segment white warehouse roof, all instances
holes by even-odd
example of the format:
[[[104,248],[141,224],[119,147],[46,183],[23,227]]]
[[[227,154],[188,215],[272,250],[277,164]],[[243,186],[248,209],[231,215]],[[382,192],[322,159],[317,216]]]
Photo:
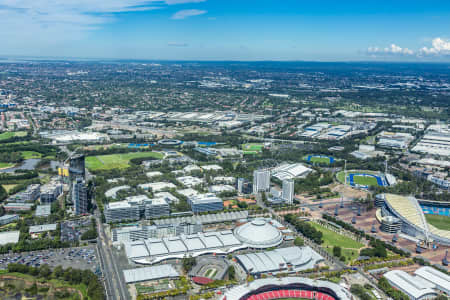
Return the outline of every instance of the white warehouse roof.
[[[423,266],[415,271],[414,273],[427,281],[431,282],[432,284],[436,285],[437,289],[438,289],[448,294],[450,294],[450,276],[431,267],[427,266]]]
[[[393,286],[399,289],[405,293],[413,299],[423,299],[421,298],[436,296],[436,293],[434,289],[435,285],[417,276],[412,276],[404,271],[398,270],[393,270],[388,272],[383,275]]]
[[[290,179],[294,179],[294,178],[306,175],[312,171],[311,169],[304,166],[303,164],[299,163],[293,164],[289,164],[285,163],[273,169],[272,170],[272,176],[273,176],[281,180]]]
[[[130,283],[146,281],[155,280],[165,278],[176,278],[180,276],[178,272],[174,269],[172,265],[168,264],[156,266],[141,268],[131,269],[123,271],[125,280],[126,283]]]

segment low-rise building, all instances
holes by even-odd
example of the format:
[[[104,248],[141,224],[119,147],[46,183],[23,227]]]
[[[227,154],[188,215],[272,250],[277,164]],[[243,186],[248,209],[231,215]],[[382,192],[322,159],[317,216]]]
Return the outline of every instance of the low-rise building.
[[[39,205],[36,207],[35,216],[40,217],[46,217],[50,215],[51,213],[51,205],[49,204],[45,204],[43,205]]]
[[[204,183],[204,180],[201,178],[190,176],[183,176],[181,177],[177,177],[177,180],[182,184],[187,187],[192,187],[200,185]]]
[[[199,194],[188,198],[188,202],[190,206],[192,211],[195,213],[210,211],[214,211],[223,210],[223,200],[219,198],[213,194],[209,193],[211,194]]]
[[[13,222],[19,219],[19,216],[15,214],[11,214],[9,215],[4,215],[0,217],[0,225],[5,225]]]
[[[30,211],[33,206],[33,204],[31,203],[23,203],[12,202],[8,203],[3,206],[6,212],[7,211]]]
[[[151,190],[154,192],[159,192],[164,190],[175,189],[176,187],[177,186],[172,183],[168,182],[157,182],[153,183],[139,184],[138,187],[145,190]]]

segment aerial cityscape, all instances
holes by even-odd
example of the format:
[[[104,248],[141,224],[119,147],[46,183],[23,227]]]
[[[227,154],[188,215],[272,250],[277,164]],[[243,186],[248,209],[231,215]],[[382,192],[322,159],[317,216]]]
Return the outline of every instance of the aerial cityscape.
[[[275,1],[263,0],[253,13],[248,12],[249,4],[230,1],[229,7],[215,0],[122,1],[60,2],[0,1],[0,36],[5,44],[0,49],[0,299],[140,300],[151,299],[180,300],[294,300],[450,299],[450,39],[450,5],[432,1],[427,5],[414,0],[404,12],[396,5],[344,1],[340,7],[328,0],[329,8],[287,0],[285,8],[276,7]],[[295,37],[287,44],[287,32],[295,32],[313,44],[322,43],[309,36],[324,30],[326,52],[298,44]],[[335,26],[283,30],[286,23],[313,25],[327,17],[343,21]],[[400,28],[384,28],[387,11],[419,34],[413,38]],[[360,36],[364,27],[379,25],[386,34],[386,40],[371,32],[366,46]],[[240,44],[239,37],[245,40],[248,32],[238,30],[247,18],[262,29],[250,28],[252,46]],[[348,46],[328,44],[339,29],[350,38]],[[158,27],[152,39],[137,35],[145,24]],[[123,52],[124,46],[111,46],[112,33],[137,51]],[[223,45],[207,46],[201,43],[223,39]],[[346,26],[364,18],[360,28]],[[277,45],[264,46],[269,40]]]

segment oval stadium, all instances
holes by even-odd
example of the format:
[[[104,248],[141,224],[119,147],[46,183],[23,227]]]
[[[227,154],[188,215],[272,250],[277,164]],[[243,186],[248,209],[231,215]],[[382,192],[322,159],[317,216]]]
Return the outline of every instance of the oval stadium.
[[[383,198],[384,202],[381,211],[382,217],[391,216],[398,218],[401,222],[401,231],[406,234],[429,242],[433,241],[445,245],[450,245],[450,231],[439,229],[428,223],[425,218],[423,209],[416,198],[392,194],[384,194]]]
[[[282,299],[304,299],[327,300],[351,300],[351,295],[349,291],[337,284],[328,281],[314,280],[308,278],[298,277],[285,277],[277,279],[272,278],[255,280],[247,284],[237,286],[225,292],[221,299],[222,300],[259,300]]]

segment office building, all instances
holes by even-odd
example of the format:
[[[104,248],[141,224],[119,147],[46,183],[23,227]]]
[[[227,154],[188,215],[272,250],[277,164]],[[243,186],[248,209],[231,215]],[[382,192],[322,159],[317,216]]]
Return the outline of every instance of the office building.
[[[109,203],[105,206],[104,213],[107,223],[111,223],[124,221],[129,220],[140,220],[140,215],[139,206],[130,204],[128,201],[122,201],[116,202]]]
[[[264,192],[269,191],[270,187],[270,171],[268,170],[255,170],[253,173],[253,193]]]
[[[26,190],[20,193],[21,202],[33,202],[37,200],[39,198],[41,190],[40,189],[40,184],[32,184],[28,186]]]
[[[113,242],[128,242],[147,239],[156,238],[161,238],[179,236],[182,234],[186,235],[190,235],[198,233],[203,231],[203,225],[200,223],[193,224],[185,223],[173,223],[175,224],[161,225],[152,225],[130,226],[120,227],[112,229],[112,238]]]
[[[199,194],[188,198],[188,202],[190,206],[192,211],[195,213],[210,211],[224,210],[223,209],[223,200],[219,198],[213,194],[209,193],[210,194]]]
[[[85,157],[82,153],[78,155],[72,156],[69,161],[69,176],[71,180],[75,180],[76,178],[80,177],[85,180]]]
[[[237,188],[238,194],[243,194],[243,187],[245,180],[244,178],[238,178],[237,183]]]
[[[290,205],[293,204],[294,192],[294,181],[292,180],[283,180],[282,185],[282,197],[285,202]]]
[[[145,204],[145,217],[146,219],[158,217],[163,216],[168,216],[170,213],[170,209],[169,205],[165,199],[163,198],[155,198],[148,201]]]
[[[40,196],[40,200],[41,204],[50,203],[56,201],[58,197],[62,194],[63,190],[63,185],[56,182],[53,182],[42,186],[41,189]]]
[[[88,212],[88,201],[87,188],[83,179],[79,177],[73,182],[72,189],[72,200],[74,204],[75,210],[75,214],[77,215],[84,214]]]

